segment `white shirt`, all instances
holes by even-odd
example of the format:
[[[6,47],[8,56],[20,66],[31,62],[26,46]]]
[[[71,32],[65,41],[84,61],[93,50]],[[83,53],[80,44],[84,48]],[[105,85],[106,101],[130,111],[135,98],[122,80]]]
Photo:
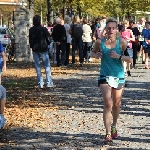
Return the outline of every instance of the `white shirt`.
[[[71,43],[72,39],[70,33],[69,35],[70,25],[66,23],[64,25],[66,32],[67,39],[67,43]]]
[[[82,38],[83,42],[92,42],[92,38],[91,37],[92,31],[90,26],[86,24],[83,24],[82,29],[83,27],[83,33]]]

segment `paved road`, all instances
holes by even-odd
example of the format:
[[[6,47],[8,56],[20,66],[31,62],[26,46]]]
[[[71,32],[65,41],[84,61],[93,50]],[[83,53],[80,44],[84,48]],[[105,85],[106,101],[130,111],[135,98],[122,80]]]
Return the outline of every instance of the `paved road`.
[[[34,130],[24,129],[12,129],[11,133],[13,138],[11,142],[16,141],[14,142],[18,143],[11,147],[10,149],[16,149],[20,150],[25,149],[48,150],[93,150],[108,149],[131,150],[129,149],[138,150],[150,150],[150,82],[150,70],[142,69],[142,65],[138,65],[140,69],[132,69],[132,77],[128,77],[127,82],[128,86],[125,90],[123,97],[120,116],[118,122],[118,128],[119,136],[118,140],[115,140],[113,146],[103,146],[103,137],[105,133],[102,117],[103,103],[102,96],[97,87],[98,65],[92,65],[94,66],[87,69],[84,66],[83,70],[69,76],[58,76],[54,78],[55,83],[56,83],[58,87],[48,93],[41,93],[44,95],[48,94],[57,96],[57,99],[51,101],[54,105],[59,107],[59,109],[49,111],[41,108],[41,112],[44,116],[46,120],[46,127],[42,128],[37,126],[32,129]],[[4,149],[9,149],[7,144]]]

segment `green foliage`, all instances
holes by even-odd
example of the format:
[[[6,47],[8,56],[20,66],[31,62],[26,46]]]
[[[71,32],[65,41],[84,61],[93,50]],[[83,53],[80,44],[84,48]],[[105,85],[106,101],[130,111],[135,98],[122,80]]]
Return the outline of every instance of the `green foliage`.
[[[0,5],[0,14],[4,15],[3,16],[3,24],[6,24],[7,25],[9,21],[9,24],[12,20],[10,19],[12,19],[13,11],[16,7],[17,9],[17,6],[9,5],[10,6],[4,5]]]
[[[55,13],[60,13],[61,15],[63,7],[68,8],[68,7],[72,7],[75,13],[78,13],[78,9],[80,5],[80,7],[83,15],[86,16],[87,14],[92,17],[96,17],[104,15],[109,16],[117,16],[123,17],[124,15],[131,14],[135,14],[135,13],[137,10],[145,12],[150,10],[150,0],[52,0],[52,8]],[[47,0],[34,0],[34,8],[35,14],[41,15],[41,11],[42,12],[43,18],[43,22],[46,22],[47,8]],[[4,22],[7,22],[8,18],[10,18],[14,8],[14,6],[0,5],[0,13],[3,13],[4,17]]]

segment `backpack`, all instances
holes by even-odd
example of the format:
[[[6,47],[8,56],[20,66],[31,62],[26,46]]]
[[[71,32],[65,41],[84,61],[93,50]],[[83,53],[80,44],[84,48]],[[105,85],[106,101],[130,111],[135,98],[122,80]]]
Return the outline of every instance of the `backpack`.
[[[78,38],[82,37],[83,31],[82,26],[79,24],[73,24],[72,31],[72,37],[77,38]]]

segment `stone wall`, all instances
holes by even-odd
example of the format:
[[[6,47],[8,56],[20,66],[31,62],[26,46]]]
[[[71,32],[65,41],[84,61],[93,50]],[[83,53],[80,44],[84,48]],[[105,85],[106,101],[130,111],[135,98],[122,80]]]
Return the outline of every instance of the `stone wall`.
[[[29,28],[30,24],[29,19],[30,21],[29,17],[30,18],[29,14],[29,10],[28,10],[24,8],[18,8],[14,13],[14,28],[15,44],[15,51],[16,61],[32,61],[32,56],[31,56],[32,54],[30,49],[29,46],[28,38],[29,34]]]

